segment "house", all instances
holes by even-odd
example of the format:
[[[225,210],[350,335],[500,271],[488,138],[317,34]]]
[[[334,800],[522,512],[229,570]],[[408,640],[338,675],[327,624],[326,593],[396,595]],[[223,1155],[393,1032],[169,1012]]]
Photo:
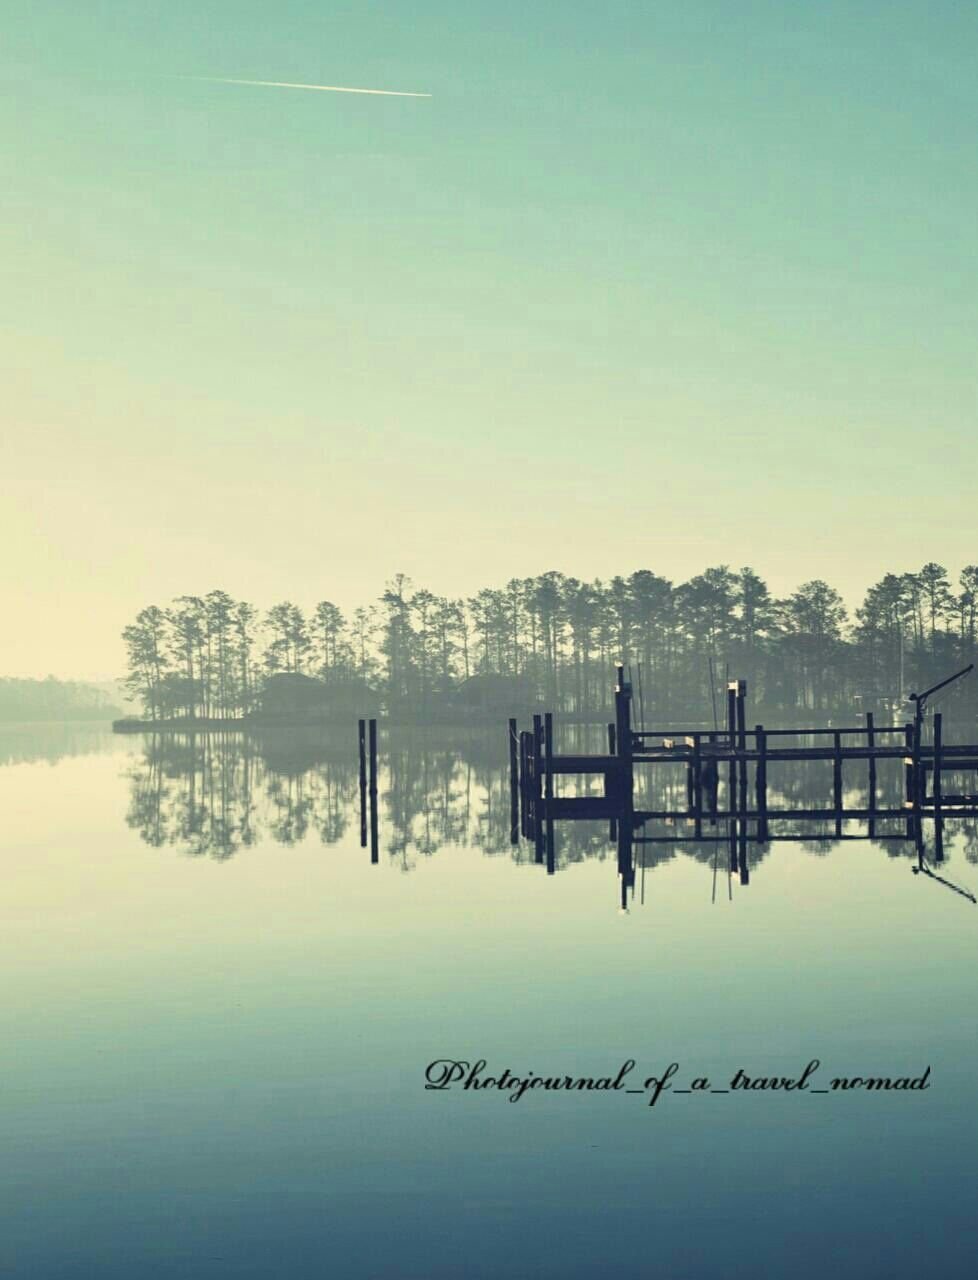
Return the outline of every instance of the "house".
[[[471,715],[502,715],[524,711],[536,705],[539,701],[534,681],[527,676],[511,676],[494,673],[476,674],[461,682],[453,693],[452,700],[455,707]]]

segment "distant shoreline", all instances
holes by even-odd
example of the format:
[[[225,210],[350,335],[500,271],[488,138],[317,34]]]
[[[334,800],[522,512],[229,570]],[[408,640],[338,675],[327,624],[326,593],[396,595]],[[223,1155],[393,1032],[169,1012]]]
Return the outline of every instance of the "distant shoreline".
[[[119,734],[164,734],[293,730],[326,730],[354,728],[359,717],[355,714],[326,716],[269,716],[253,715],[223,718],[207,717],[178,717],[156,720],[127,716],[111,722],[112,732]],[[517,709],[504,707],[494,711],[481,710],[408,716],[373,714],[382,729],[420,727],[505,729],[509,717],[516,716],[523,725],[541,710],[537,707]],[[557,712],[556,717],[562,725],[569,727],[604,726],[611,720],[611,713],[597,711],[581,714]],[[824,710],[828,727],[848,725],[862,714],[845,707]],[[805,721],[812,718],[812,712],[795,717],[798,731],[803,733]],[[691,725],[709,732],[713,725],[702,719]],[[772,727],[784,727],[785,717],[775,715]],[[665,717],[662,726],[668,726],[680,713]],[[893,724],[903,723],[899,716],[892,716]],[[655,731],[651,722],[647,729]]]
[[[164,720],[151,720],[131,717],[112,720],[112,729],[114,733],[177,732],[191,730],[240,729],[246,728],[250,722],[241,717],[220,719],[214,718],[175,718]]]

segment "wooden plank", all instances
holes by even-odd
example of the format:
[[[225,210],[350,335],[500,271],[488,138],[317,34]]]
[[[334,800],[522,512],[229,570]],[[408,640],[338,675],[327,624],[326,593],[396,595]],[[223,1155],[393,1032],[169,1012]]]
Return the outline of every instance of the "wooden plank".
[[[765,814],[769,822],[790,819],[834,822],[838,811],[833,807],[816,809],[792,808],[775,809],[769,806]],[[842,810],[842,816],[847,819],[866,819],[872,815],[878,819],[889,818],[906,818],[906,808],[877,808],[874,812],[862,807]],[[686,819],[689,815],[683,810],[636,810],[634,816],[636,822],[661,821],[668,819]],[[757,809],[749,809],[741,814],[735,809],[733,813],[720,809],[715,816],[721,819],[741,817],[754,820],[761,816]],[[830,833],[824,833],[824,839],[834,838]],[[949,802],[945,796],[945,806]]]
[[[543,773],[564,774],[604,774],[620,772],[623,766],[622,759],[616,755],[556,755],[549,759],[545,759],[542,763]]]
[[[781,729],[766,729],[768,738],[792,736],[833,736],[837,731],[844,736],[862,737],[865,733],[865,726],[852,727],[828,728],[823,726],[818,728],[804,727]],[[634,737],[640,740],[656,739],[666,736],[674,738],[683,738],[691,732],[685,728],[661,728],[654,730],[642,730],[634,732]],[[904,725],[898,726],[876,726],[875,732],[879,735],[892,735],[900,737],[904,734]]]
[[[883,759],[912,759],[907,756],[905,747],[877,747],[872,751],[864,747],[854,748],[843,748],[837,753],[834,747],[814,748],[769,748],[766,753],[767,760],[800,761],[834,760],[838,757],[844,760]],[[753,762],[759,760],[759,753],[755,748],[742,752],[734,751],[719,745],[714,748],[704,744],[703,755],[721,763],[729,761],[744,761]],[[636,752],[634,758],[637,762],[660,763],[683,763],[691,759],[691,753],[685,748],[670,752],[657,753],[646,748]],[[943,753],[945,771],[952,766],[946,763],[954,749],[945,747]],[[925,761],[929,760],[929,752],[923,751],[921,757]],[[969,760],[967,766],[963,764],[958,767],[975,767],[974,761]],[[977,748],[971,747],[967,749],[973,753]]]
[[[618,817],[622,812],[621,802],[604,797],[556,797],[551,803],[553,818],[558,819],[591,820],[606,820]]]

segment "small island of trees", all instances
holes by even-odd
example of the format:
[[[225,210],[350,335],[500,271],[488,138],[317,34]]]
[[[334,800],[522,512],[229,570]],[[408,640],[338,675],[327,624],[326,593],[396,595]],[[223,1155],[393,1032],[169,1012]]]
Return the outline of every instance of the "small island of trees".
[[[498,714],[508,708],[542,705],[583,719],[604,717],[611,702],[613,666],[622,661],[640,673],[647,716],[699,715],[710,708],[712,689],[728,672],[749,680],[752,704],[770,714],[896,703],[911,689],[975,658],[978,609],[978,565],[967,565],[953,584],[945,567],[930,562],[915,572],[888,574],[870,588],[851,618],[837,590],[822,580],[807,581],[785,598],[776,598],[754,569],[716,566],[679,585],[649,570],[588,583],[553,571],[480,591],[466,599],[450,599],[414,586],[404,574],[393,577],[375,604],[346,614],[326,599],[307,611],[286,600],[264,611],[223,591],[179,597],[167,607],[147,606],[123,632],[128,658],[127,688],[152,720],[237,720],[307,703],[323,716],[380,711],[391,719],[418,720]],[[974,688],[959,695],[974,702]]]

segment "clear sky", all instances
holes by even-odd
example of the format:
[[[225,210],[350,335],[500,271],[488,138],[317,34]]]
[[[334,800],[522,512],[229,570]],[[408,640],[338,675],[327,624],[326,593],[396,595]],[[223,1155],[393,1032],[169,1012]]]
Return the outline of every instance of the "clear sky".
[[[975,561],[978,10],[972,3],[828,0],[817,3],[419,0],[416,4],[230,0],[5,0],[0,70],[2,481],[0,488],[0,674],[103,675],[121,670],[119,631],[141,605],[219,586],[265,606],[283,598],[364,603],[395,570],[451,595],[553,567],[588,578],[647,567],[679,580],[713,563],[753,564],[778,592],[820,575],[853,599],[884,570]],[[204,82],[211,75],[427,92],[431,99],[332,94]]]

